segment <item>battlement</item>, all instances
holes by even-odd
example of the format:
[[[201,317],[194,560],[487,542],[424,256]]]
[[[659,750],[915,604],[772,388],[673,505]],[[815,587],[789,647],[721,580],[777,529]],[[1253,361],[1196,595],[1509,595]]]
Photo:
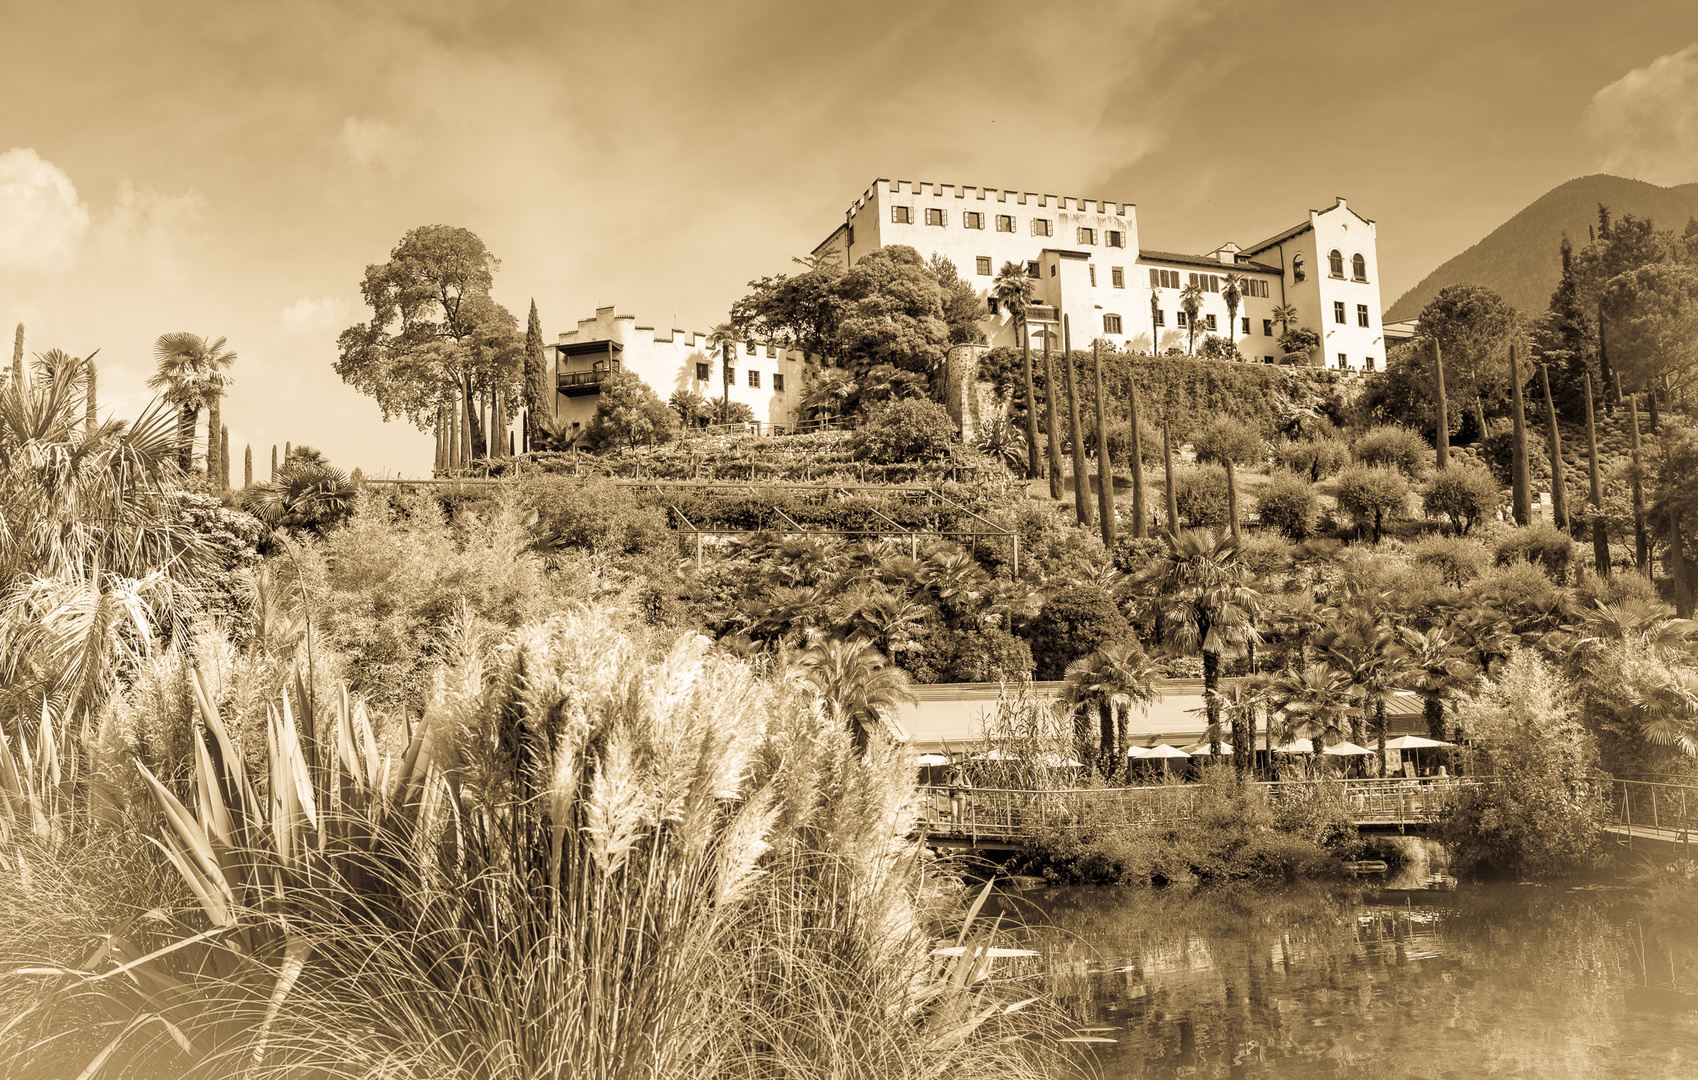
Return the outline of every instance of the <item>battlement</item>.
[[[852,205],[847,213],[851,218],[881,192],[893,195],[907,195],[939,201],[947,199],[964,201],[1008,203],[1084,213],[1126,216],[1135,211],[1135,204],[985,187],[879,178]]]
[[[661,332],[651,325],[638,325],[634,314],[619,314],[614,306],[597,307],[594,317],[577,320],[577,330],[560,332],[557,343],[562,345],[586,342],[611,340],[621,343],[639,338],[659,343],[680,344],[692,349],[705,346],[706,334],[700,331],[670,328]]]

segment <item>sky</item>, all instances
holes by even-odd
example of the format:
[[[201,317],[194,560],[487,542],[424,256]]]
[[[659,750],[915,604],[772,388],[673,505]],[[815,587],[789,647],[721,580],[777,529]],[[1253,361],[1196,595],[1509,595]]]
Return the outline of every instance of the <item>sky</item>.
[[[876,177],[973,185],[1136,203],[1142,246],[1195,253],[1273,235],[1339,195],[1376,223],[1384,305],[1555,185],[1602,171],[1667,185],[1698,181],[1698,5],[1689,0],[1340,2],[1005,2],[501,2],[112,2],[0,3],[0,328],[26,324],[26,351],[99,352],[102,410],[132,418],[148,403],[153,340],[171,330],[225,338],[239,356],[224,413],[236,462],[248,444],[263,475],[272,444],[307,443],[366,475],[428,476],[434,440],[342,383],[332,370],[339,331],[366,318],[358,283],[413,226],[444,223],[472,229],[502,261],[494,296],[522,320],[534,298],[549,340],[606,304],[660,327],[708,330],[755,277],[792,270]]]

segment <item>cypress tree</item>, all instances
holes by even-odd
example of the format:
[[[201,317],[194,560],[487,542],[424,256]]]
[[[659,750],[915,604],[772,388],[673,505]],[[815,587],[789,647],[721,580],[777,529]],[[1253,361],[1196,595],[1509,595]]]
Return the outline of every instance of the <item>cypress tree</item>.
[[[1430,340],[1435,374],[1437,419],[1437,429],[1435,443],[1437,468],[1442,470],[1448,467],[1448,444],[1449,440],[1447,392],[1439,342],[1435,337]]]
[[[1074,367],[1074,359],[1070,344],[1070,327],[1068,317],[1063,315],[1063,362],[1065,371],[1069,413],[1071,454],[1073,466],[1076,518],[1081,527],[1092,525],[1092,507],[1086,479],[1085,453]]]
[[[271,450],[270,480],[275,481],[278,475],[278,454],[276,445],[274,443]]]
[[[1684,540],[1680,517],[1671,500],[1666,506],[1670,531],[1668,560],[1672,563],[1672,570],[1674,578],[1674,594],[1677,617],[1689,620],[1694,615],[1692,585],[1688,564],[1685,557]]]
[[[24,325],[21,321],[16,327],[12,360],[11,375],[12,384],[16,386],[22,386],[24,377],[23,348],[25,329]]]
[[[1242,538],[1239,509],[1235,478],[1235,468],[1232,459],[1228,456],[1225,463],[1230,531],[1235,538]]]
[[[244,490],[253,487],[253,460],[251,444],[247,444],[245,448],[244,461]]]
[[[87,373],[86,412],[86,430],[92,432],[98,427],[97,404],[97,390],[98,384],[97,369],[92,360],[86,361]]]
[[[228,431],[227,426],[221,425],[219,443],[219,492],[228,492],[231,486]]]
[[[1022,363],[1026,409],[1025,424],[1028,452],[1027,480],[1035,480],[1044,475],[1037,434],[1037,411],[1029,333],[1022,333]]]
[[[1063,484],[1061,456],[1057,426],[1055,384],[1051,347],[1052,334],[1047,325],[1044,330],[1044,353],[1043,358],[1046,387],[1046,416],[1049,486],[1051,499],[1058,501],[1062,498]]]
[[[1100,344],[1094,340],[1092,347],[1096,404],[1098,464],[1098,505],[1103,543],[1112,554],[1116,541],[1116,529],[1113,484],[1113,472],[1108,443],[1102,361],[1100,355]]]
[[[1607,531],[1603,516],[1594,409],[1591,379],[1589,372],[1584,379],[1584,393],[1589,457],[1590,493],[1595,571],[1601,577],[1608,577],[1610,572]]]
[[[1540,364],[1541,389],[1545,399],[1549,458],[1552,477],[1552,500],[1553,518],[1558,527],[1566,531],[1569,527],[1566,499],[1564,465],[1561,450],[1561,440],[1555,405],[1548,376],[1548,365]]]
[[[1147,522],[1139,424],[1139,397],[1136,385],[1131,384],[1129,397],[1130,401],[1131,449],[1132,499],[1133,537],[1142,539],[1147,535]]]
[[[1531,522],[1531,512],[1524,410],[1519,362],[1519,342],[1511,341],[1509,350],[1511,386],[1512,424],[1512,506],[1516,524],[1525,527]]]
[[[527,324],[525,344],[525,435],[527,451],[535,433],[531,430],[534,418],[543,405],[546,394],[546,357],[543,337],[537,305],[532,298]]]
[[[1163,442],[1166,494],[1167,531],[1171,535],[1177,536],[1178,526],[1178,517],[1173,465],[1170,423],[1164,419],[1163,426]]]
[[[1597,345],[1599,373],[1605,395],[1606,410],[1609,406],[1608,391],[1614,381],[1608,357],[1602,299],[1599,300],[1597,314]],[[1616,398],[1618,403],[1620,397],[1618,385]]]
[[[1637,403],[1637,392],[1628,398],[1630,414],[1631,484],[1633,512],[1636,568],[1649,578],[1651,574],[1649,551],[1649,541],[1646,525],[1640,436]]]

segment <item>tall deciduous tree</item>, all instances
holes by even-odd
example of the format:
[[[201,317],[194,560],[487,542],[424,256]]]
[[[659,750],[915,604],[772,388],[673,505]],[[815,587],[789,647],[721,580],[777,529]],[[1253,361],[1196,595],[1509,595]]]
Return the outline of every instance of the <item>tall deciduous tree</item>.
[[[335,369],[345,382],[376,398],[386,420],[400,415],[426,431],[446,405],[458,405],[471,446],[462,445],[462,455],[470,458],[487,439],[477,413],[497,395],[511,408],[522,396],[524,342],[513,315],[489,296],[499,262],[474,232],[453,226],[433,225],[411,229],[392,251],[388,263],[369,265],[360,289],[373,317],[341,332]]]
[[[1517,329],[1517,312],[1496,293],[1481,286],[1462,284],[1447,287],[1424,307],[1417,320],[1420,335],[1438,341],[1448,393],[1464,401],[1476,398],[1495,406],[1504,402],[1509,390],[1509,345]]]
[[[1610,280],[1602,292],[1603,316],[1609,324],[1609,356],[1613,372],[1618,374],[1630,394],[1665,386],[1678,398],[1698,384],[1698,267],[1665,262],[1626,272]]]

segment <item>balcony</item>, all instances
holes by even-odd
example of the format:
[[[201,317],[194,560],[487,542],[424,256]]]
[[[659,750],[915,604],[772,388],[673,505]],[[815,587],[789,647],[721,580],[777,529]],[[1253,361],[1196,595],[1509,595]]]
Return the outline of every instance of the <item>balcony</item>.
[[[601,383],[613,374],[620,371],[620,365],[617,360],[608,365],[599,366],[588,371],[562,372],[557,373],[557,390],[562,395],[572,397],[599,393]]]

